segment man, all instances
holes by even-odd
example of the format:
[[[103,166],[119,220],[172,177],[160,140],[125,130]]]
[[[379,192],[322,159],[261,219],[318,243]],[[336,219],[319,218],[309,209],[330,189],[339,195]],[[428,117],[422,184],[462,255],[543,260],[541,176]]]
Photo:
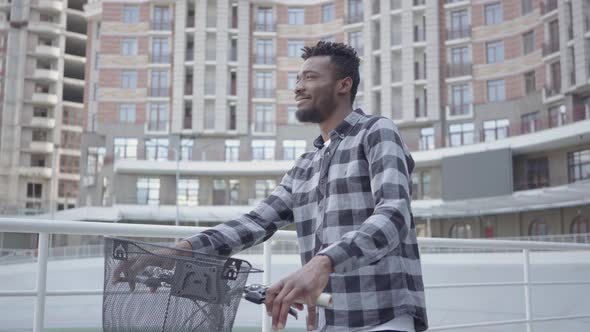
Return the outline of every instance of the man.
[[[249,213],[200,233],[181,242],[177,247],[222,255],[231,255],[269,239],[280,227],[295,223],[303,267],[267,289],[267,310],[272,317],[273,330],[284,329],[289,308],[299,299],[306,303],[308,310],[308,330],[337,331],[422,331],[428,328],[419,254],[410,203],[410,176],[414,163],[393,122],[386,118],[366,115],[359,109],[353,111],[352,107],[359,83],[359,59],[354,49],[341,43],[319,42],[315,47],[304,47],[302,57],[305,61],[298,74],[295,92],[298,121],[318,123],[321,134],[314,142],[315,150],[301,155],[273,193]],[[314,301],[323,291],[333,295],[333,308],[316,308]]]

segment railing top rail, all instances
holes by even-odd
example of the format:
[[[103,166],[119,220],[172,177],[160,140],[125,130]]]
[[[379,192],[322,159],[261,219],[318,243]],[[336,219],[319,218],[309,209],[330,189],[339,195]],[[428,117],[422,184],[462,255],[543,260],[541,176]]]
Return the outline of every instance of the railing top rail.
[[[172,238],[188,237],[208,228],[202,227],[155,225],[93,222],[36,219],[13,218],[0,218],[0,232],[35,233],[66,234],[141,237]],[[544,242],[532,241],[496,240],[484,239],[460,239],[438,238],[419,238],[418,242],[421,247],[452,248],[468,248],[530,250],[590,250],[590,244]],[[277,231],[272,239],[292,241],[296,240],[296,233],[292,231]]]

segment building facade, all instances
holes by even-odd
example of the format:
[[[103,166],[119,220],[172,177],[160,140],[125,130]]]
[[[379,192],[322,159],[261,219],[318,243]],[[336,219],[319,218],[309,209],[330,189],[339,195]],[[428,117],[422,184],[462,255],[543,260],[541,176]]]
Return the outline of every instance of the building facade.
[[[28,214],[75,207],[77,203],[80,177],[80,154],[84,106],[83,101],[86,58],[86,20],[83,8],[86,0],[1,0],[0,5],[0,136],[0,214]]]

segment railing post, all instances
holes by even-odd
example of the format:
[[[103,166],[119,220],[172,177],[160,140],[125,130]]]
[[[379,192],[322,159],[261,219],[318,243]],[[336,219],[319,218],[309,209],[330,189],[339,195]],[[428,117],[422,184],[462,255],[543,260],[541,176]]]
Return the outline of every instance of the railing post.
[[[264,257],[263,266],[263,285],[267,285],[270,286],[271,280],[271,254],[272,256],[271,240],[268,240],[263,243],[263,259]],[[266,308],[263,304],[262,313],[262,332],[270,332],[270,319],[266,312]]]
[[[37,293],[35,306],[34,319],[33,332],[41,332],[43,328],[45,303],[47,271],[47,261],[49,245],[49,233],[39,233],[38,248],[38,261],[37,270],[36,291]]]
[[[531,289],[530,266],[530,249],[523,249],[524,267],[524,273],[525,293],[524,291],[525,299],[525,304],[526,326],[526,331],[531,332],[533,331],[531,319],[532,319],[532,310]]]

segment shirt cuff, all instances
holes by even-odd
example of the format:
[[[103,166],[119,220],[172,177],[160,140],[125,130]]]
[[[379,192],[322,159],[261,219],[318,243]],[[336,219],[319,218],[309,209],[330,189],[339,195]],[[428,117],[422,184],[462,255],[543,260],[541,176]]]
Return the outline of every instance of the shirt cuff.
[[[332,244],[318,253],[318,255],[324,255],[331,259],[333,266],[334,273],[345,273],[356,269],[356,257],[352,253],[349,246],[345,242],[339,241]]]

